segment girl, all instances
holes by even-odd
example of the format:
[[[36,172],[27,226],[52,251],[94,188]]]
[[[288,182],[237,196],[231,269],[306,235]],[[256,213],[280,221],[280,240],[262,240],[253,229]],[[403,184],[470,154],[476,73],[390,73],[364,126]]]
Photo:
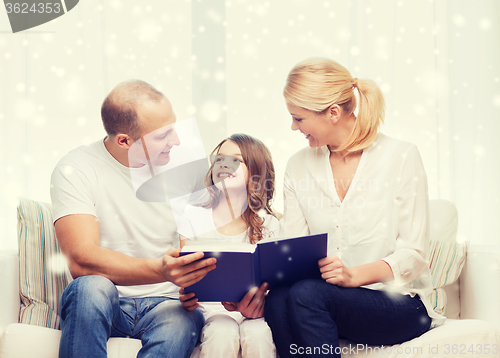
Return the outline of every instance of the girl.
[[[279,223],[271,208],[271,204],[274,192],[274,182],[275,174],[270,152],[262,142],[246,134],[234,134],[220,143],[213,151],[211,157],[212,164],[205,180],[211,198],[200,207],[193,207],[187,210],[178,227],[182,247],[185,240],[219,240],[237,242],[257,243],[261,239],[276,236],[279,230]],[[242,357],[275,357],[275,350],[270,329],[263,318],[264,302],[264,295],[267,287],[265,283],[259,288],[253,287],[239,303],[210,303],[198,304],[193,292],[185,295],[182,287],[180,300],[185,308],[191,311],[198,307],[203,311],[206,321],[201,337],[201,350],[200,357],[220,358],[237,357],[241,349]]]

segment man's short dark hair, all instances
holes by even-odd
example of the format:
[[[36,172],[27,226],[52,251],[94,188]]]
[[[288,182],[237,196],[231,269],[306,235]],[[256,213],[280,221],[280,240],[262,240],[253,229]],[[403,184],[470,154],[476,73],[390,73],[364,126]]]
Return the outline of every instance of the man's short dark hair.
[[[136,141],[140,136],[141,128],[138,119],[137,110],[140,105],[149,102],[159,103],[166,97],[162,93],[149,84],[141,80],[130,80],[121,83],[114,88],[106,98],[103,103],[101,109],[101,116],[105,130],[109,136],[114,136],[120,133],[128,134]]]

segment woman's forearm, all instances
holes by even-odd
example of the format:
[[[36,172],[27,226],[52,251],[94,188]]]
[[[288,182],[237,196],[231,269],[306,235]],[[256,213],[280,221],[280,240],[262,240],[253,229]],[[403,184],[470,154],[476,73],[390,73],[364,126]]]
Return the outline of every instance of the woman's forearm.
[[[393,280],[394,276],[391,268],[388,263],[382,260],[378,261],[358,266],[356,266],[351,268],[352,276],[355,284],[353,285],[356,287],[367,285],[380,282],[385,282]]]

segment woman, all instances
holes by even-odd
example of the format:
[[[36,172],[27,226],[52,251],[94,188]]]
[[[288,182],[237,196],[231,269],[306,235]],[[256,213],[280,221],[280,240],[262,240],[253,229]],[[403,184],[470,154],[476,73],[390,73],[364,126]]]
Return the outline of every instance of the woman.
[[[271,208],[271,204],[274,193],[274,168],[269,150],[261,141],[245,134],[234,134],[216,146],[211,155],[212,164],[205,180],[211,198],[201,207],[193,207],[185,213],[178,227],[182,247],[186,240],[217,240],[233,242],[245,242],[254,244],[262,239],[276,236],[279,231],[279,222]],[[264,304],[264,293],[268,285],[264,283],[258,291],[256,286],[238,303],[204,303],[199,305],[193,293],[185,294],[182,288],[180,299],[184,307],[191,311],[199,306],[207,320],[201,334],[201,348],[200,357],[217,358],[237,358],[241,346],[242,357],[275,358],[275,350],[270,329],[263,318]]]
[[[294,236],[328,232],[328,256],[318,262],[323,280],[303,280],[292,286],[273,289],[266,298],[265,317],[272,331],[280,358],[301,356],[340,357],[339,337],[358,343],[378,345],[390,345],[407,341],[427,331],[432,324],[440,324],[444,318],[434,313],[426,296],[431,292],[431,278],[426,259],[428,240],[428,199],[426,175],[417,149],[414,145],[390,138],[377,131],[384,117],[384,100],[381,91],[373,81],[353,78],[345,67],[330,59],[314,58],[299,63],[289,72],[284,91],[287,107],[292,117],[292,130],[302,131],[310,145],[291,157],[286,170],[284,182],[285,207],[281,227],[281,235]],[[359,107],[354,93],[359,93]],[[353,114],[358,106],[358,115]]]

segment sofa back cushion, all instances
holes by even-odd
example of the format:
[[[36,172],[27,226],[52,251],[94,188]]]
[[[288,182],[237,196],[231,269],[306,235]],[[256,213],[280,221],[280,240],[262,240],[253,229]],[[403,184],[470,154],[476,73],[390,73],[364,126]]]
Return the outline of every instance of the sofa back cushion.
[[[71,280],[67,264],[62,254],[56,238],[52,217],[52,210],[50,204],[34,201],[21,197],[17,208],[18,224],[19,262],[20,280],[20,291],[21,305],[19,322],[57,329],[59,328],[59,300],[64,289]]]
[[[447,302],[447,297],[444,287],[452,284],[457,281],[464,266],[468,247],[468,242],[457,242],[458,214],[454,204],[446,200],[430,200],[430,240],[429,261],[433,284],[433,291],[430,296],[430,300],[436,312],[441,314],[445,313],[445,309]],[[459,312],[447,312],[448,317],[453,318],[458,318]]]

